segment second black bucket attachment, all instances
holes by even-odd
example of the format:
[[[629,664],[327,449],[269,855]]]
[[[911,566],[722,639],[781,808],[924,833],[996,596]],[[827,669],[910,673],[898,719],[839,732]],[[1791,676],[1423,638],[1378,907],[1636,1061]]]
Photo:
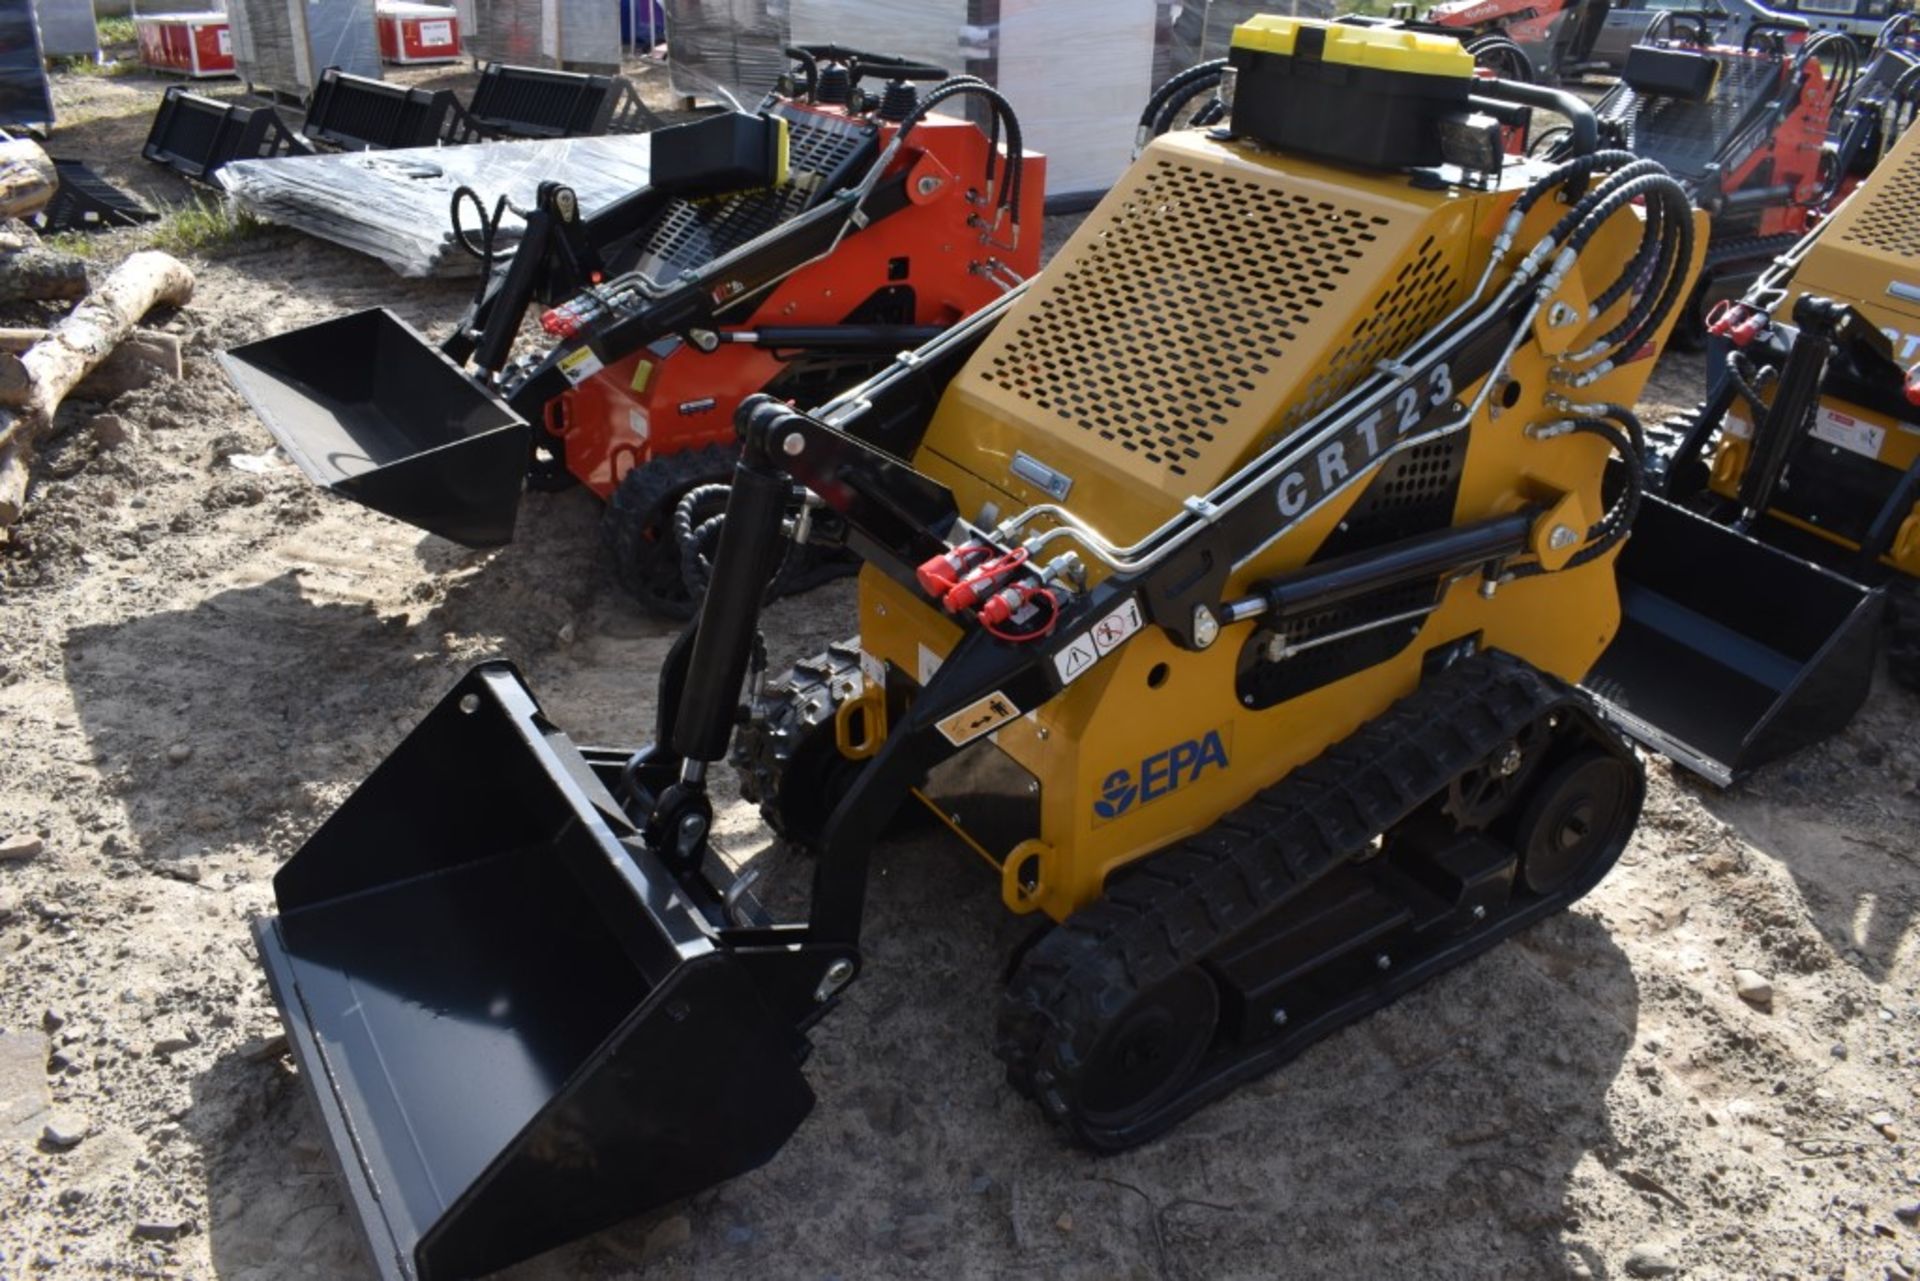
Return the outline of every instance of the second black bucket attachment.
[[[466,111],[471,124],[494,137],[542,139],[645,132],[664,123],[641,102],[631,83],[620,77],[494,63],[484,66]]]
[[[1714,783],[1725,786],[1753,768],[1842,730],[1864,701],[1870,685],[1885,594],[1744,535],[1673,502],[1647,496],[1618,564],[1622,611],[1620,631],[1585,682],[1626,732]]]
[[[394,84],[327,68],[313,91],[302,130],[310,140],[341,150],[355,151],[434,146],[443,141],[465,141],[460,135],[464,112],[451,90],[433,90]]]
[[[374,509],[468,547],[493,547],[510,542],[530,456],[530,433],[527,422],[387,309],[370,309],[234,348],[220,357],[230,377],[285,451],[315,483]]]
[[[300,1069],[312,1095],[379,1275],[390,1281],[440,1281],[481,1275],[764,1164],[799,1125],[814,1101],[800,1069],[805,1035],[768,1006],[756,970],[722,940],[700,898],[647,849],[608,787],[625,755],[581,750],[547,721],[510,664],[476,667],[275,876],[278,915],[257,920],[254,933]]]
[[[220,101],[192,93],[177,85],[168,87],[157,110],[142,150],[145,159],[164,165],[189,178],[212,184],[217,170],[231,161],[309,154],[312,150],[289,129],[271,106],[254,106]]]

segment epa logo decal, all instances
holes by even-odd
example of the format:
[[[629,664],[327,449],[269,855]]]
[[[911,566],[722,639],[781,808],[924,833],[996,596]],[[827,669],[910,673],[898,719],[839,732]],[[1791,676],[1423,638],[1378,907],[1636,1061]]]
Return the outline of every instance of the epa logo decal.
[[[1101,795],[1094,803],[1095,814],[1102,820],[1116,819],[1138,803],[1144,805],[1196,780],[1209,767],[1228,767],[1228,755],[1220,731],[1214,729],[1201,738],[1184,741],[1147,757],[1141,762],[1137,772],[1127,768],[1115,770],[1105,778]]]

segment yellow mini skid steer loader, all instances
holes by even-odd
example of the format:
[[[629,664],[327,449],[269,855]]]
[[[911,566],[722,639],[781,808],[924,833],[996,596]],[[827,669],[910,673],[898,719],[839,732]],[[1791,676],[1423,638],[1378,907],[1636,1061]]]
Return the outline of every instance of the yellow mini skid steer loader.
[[[1714,319],[1709,398],[1691,414],[1655,429],[1657,482],[1620,565],[1627,624],[1594,673],[1593,684],[1632,733],[1718,784],[1844,728],[1868,694],[1884,615],[1891,623],[1888,663],[1893,677],[1920,690],[1920,290],[1920,131],[1909,128],[1837,212],[1772,264],[1748,292]]]
[[[1619,623],[1613,565],[1643,488],[1635,399],[1699,267],[1704,233],[1681,188],[1656,165],[1598,147],[1592,112],[1561,92],[1480,78],[1459,42],[1416,33],[1261,17],[1236,30],[1224,125],[1155,138],[1040,276],[812,414],[760,396],[741,408],[742,448],[700,617],[662,663],[659,741],[637,751],[576,748],[503,662],[473,670],[285,866],[255,938],[381,1274],[444,1279],[494,1268],[767,1161],[810,1109],[805,1035],[856,978],[868,856],[896,810],[924,803],[990,864],[1008,908],[1052,923],[1013,963],[996,1035],[1010,1081],[1079,1142],[1110,1150],[1144,1142],[1247,1078],[1582,896],[1630,839],[1644,792],[1639,760],[1576,686]],[[768,680],[755,661],[762,586],[785,545],[826,528],[863,557],[856,639]],[[775,829],[816,856],[807,919],[773,922],[712,846],[708,771],[731,760]],[[1571,118],[1574,154],[1558,163],[1508,156],[1504,136],[1539,106]]]

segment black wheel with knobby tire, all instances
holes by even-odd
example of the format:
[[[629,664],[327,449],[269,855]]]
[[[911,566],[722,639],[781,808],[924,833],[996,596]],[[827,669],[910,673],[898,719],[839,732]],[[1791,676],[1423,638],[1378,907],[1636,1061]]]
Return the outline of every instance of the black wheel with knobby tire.
[[[603,536],[619,583],[648,611],[674,620],[689,620],[697,610],[699,597],[684,578],[681,549],[673,529],[675,511],[682,497],[698,486],[729,481],[737,459],[737,447],[714,444],[653,460],[629,470],[609,500],[603,520]]]

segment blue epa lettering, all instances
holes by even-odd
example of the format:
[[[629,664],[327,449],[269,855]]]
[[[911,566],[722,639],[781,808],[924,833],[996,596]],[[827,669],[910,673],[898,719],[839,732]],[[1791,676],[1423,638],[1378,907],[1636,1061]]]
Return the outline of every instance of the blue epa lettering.
[[[1101,795],[1094,803],[1095,814],[1104,819],[1116,818],[1138,803],[1143,804],[1153,801],[1186,784],[1194,782],[1209,766],[1227,767],[1228,759],[1219,731],[1214,729],[1201,738],[1184,741],[1145,758],[1140,764],[1137,777],[1133,770],[1124,768],[1111,772],[1103,782]]]

